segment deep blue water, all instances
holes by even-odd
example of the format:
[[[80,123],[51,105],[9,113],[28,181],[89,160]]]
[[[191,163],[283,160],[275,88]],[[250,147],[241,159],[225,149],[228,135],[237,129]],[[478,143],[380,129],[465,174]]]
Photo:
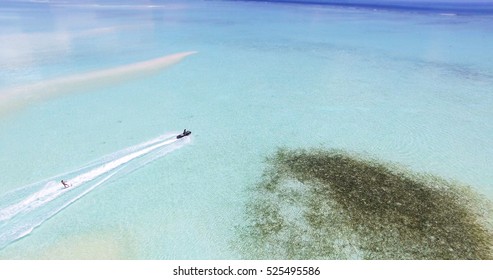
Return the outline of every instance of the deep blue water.
[[[360,1],[322,0],[309,0],[305,1],[301,0],[229,0],[233,1],[262,2],[283,3],[288,3],[304,5],[323,5],[345,7],[351,7],[365,9],[373,9],[408,12],[433,13],[453,13],[457,15],[493,15],[493,1],[487,2],[477,2],[473,1],[467,2],[451,2],[415,1]]]

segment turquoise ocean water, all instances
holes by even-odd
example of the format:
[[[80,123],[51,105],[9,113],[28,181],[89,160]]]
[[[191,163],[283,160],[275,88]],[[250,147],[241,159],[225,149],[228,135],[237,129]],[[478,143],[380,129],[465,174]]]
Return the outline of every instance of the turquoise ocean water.
[[[193,133],[190,139],[171,148],[157,149],[130,165],[122,163],[123,170],[107,181],[101,180],[83,197],[69,196],[57,205],[50,204],[42,211],[26,207],[28,214],[16,218],[14,227],[0,220],[0,228],[5,232],[40,220],[42,224],[23,238],[8,237],[0,251],[0,258],[83,258],[182,259],[232,259],[242,257],[232,247],[237,226],[242,225],[249,188],[261,179],[265,158],[279,147],[313,147],[340,148],[401,164],[416,171],[430,173],[470,185],[493,200],[493,15],[486,13],[460,13],[460,9],[430,11],[363,7],[253,2],[196,1],[84,2],[34,2],[2,1],[0,9],[0,91],[72,75],[116,67],[185,51],[198,51],[158,73],[43,100],[0,116],[0,209],[4,210],[18,199],[39,191],[37,184],[59,174],[79,175],[131,153],[128,149],[103,161],[101,157],[188,127]],[[18,198],[15,191],[34,182]],[[70,199],[76,199],[68,208],[61,206]],[[96,164],[88,169],[79,170],[91,162]],[[100,176],[113,174],[111,169]]]

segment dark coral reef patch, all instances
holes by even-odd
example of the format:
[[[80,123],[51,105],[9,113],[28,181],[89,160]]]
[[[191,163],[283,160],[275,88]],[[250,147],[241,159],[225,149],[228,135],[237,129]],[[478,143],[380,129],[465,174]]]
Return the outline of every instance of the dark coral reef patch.
[[[426,174],[417,174],[395,165],[336,150],[295,150],[281,149],[268,159],[268,166],[260,183],[253,189],[252,199],[247,208],[248,226],[240,228],[238,245],[245,258],[264,259],[478,259],[493,259],[492,203],[469,187]]]

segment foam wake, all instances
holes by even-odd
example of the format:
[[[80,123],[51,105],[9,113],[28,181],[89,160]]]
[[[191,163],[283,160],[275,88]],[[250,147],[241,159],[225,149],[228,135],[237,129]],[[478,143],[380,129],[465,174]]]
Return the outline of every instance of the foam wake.
[[[13,242],[29,234],[34,229],[59,212],[91,191],[107,182],[115,180],[189,143],[192,138],[186,137],[176,140],[176,133],[169,133],[125,149],[99,159],[79,169],[19,188],[0,196],[0,248],[3,248]],[[63,178],[71,187],[65,188],[60,182]]]

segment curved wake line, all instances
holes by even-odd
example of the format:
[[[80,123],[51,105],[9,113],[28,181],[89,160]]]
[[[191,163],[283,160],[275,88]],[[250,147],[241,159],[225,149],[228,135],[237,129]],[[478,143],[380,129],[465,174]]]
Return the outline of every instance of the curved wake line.
[[[114,153],[77,170],[47,179],[9,192],[0,197],[0,249],[30,233],[44,222],[99,186],[111,179],[115,180],[191,142],[190,137],[177,139],[175,134],[166,134],[151,140]],[[65,189],[60,182],[62,178],[71,186]]]

